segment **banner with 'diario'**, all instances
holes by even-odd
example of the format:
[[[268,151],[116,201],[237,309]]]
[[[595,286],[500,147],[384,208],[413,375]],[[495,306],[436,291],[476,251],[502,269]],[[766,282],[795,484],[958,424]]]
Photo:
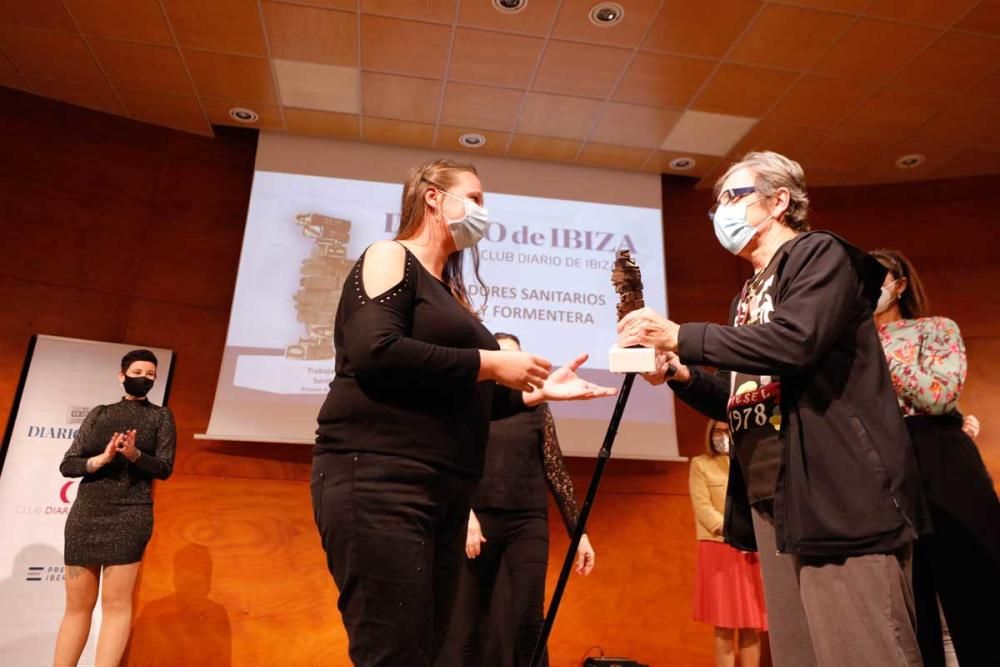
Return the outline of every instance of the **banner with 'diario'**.
[[[59,463],[89,411],[98,405],[118,402],[124,394],[118,380],[121,358],[126,352],[143,346],[82,340],[38,335],[29,353],[20,397],[11,415],[0,478],[0,654],[0,663],[22,667],[51,665],[55,641],[65,602],[65,571],[63,558],[64,526],[80,480],[61,477]],[[173,360],[172,351],[148,347],[158,357],[157,380],[148,398],[154,403],[162,406]],[[97,632],[100,624],[100,604],[95,605],[91,635],[79,665],[93,665]]]

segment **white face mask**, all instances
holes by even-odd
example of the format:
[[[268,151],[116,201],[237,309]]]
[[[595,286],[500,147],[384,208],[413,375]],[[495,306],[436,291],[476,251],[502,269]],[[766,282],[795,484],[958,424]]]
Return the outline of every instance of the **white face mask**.
[[[457,249],[460,251],[475,245],[482,239],[489,224],[488,210],[467,198],[461,198],[441,190],[442,194],[462,202],[464,206],[464,216],[456,220],[450,219],[441,209],[441,214],[447,224]]]
[[[897,279],[881,287],[881,293],[875,309],[875,314],[881,314],[887,310],[897,298],[892,292],[890,288],[899,281]]]
[[[711,438],[712,440],[712,446],[715,451],[720,454],[728,454],[730,449],[730,437],[728,433],[720,433],[718,434],[713,434]]]
[[[754,227],[749,224],[746,219],[748,207],[761,199],[750,202],[740,202],[718,207],[713,216],[713,224],[716,236],[722,246],[733,254],[739,254],[759,231],[760,227]],[[771,217],[769,215],[761,224]]]

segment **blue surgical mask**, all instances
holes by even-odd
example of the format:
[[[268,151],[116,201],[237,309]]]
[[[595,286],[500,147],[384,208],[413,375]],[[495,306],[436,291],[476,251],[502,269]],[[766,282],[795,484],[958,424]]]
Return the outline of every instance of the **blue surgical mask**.
[[[738,202],[718,207],[713,216],[713,223],[716,236],[720,243],[725,249],[734,254],[739,254],[756,234],[757,230],[746,221],[747,210],[749,205],[756,202]]]
[[[442,216],[447,223],[457,249],[460,251],[475,245],[482,239],[489,224],[488,213],[487,209],[466,198],[458,197],[442,190],[442,194],[462,202],[464,206],[464,214],[462,218],[455,220],[450,219],[441,211]]]

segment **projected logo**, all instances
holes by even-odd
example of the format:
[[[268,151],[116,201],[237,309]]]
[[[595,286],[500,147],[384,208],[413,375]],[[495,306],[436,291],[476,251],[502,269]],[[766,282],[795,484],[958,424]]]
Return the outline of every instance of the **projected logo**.
[[[303,235],[314,239],[314,245],[308,258],[303,260],[300,270],[300,288],[293,296],[298,321],[305,326],[305,336],[286,347],[285,356],[292,359],[307,360],[319,360],[332,359],[334,355],[333,341],[334,321],[344,282],[355,261],[346,257],[351,225],[349,221],[314,213],[296,215],[296,223],[302,227]]]

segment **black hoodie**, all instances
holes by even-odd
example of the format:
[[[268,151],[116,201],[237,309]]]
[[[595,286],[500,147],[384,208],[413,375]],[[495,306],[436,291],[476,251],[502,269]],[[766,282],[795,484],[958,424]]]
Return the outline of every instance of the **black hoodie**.
[[[781,376],[781,459],[774,499],[776,540],[779,551],[804,556],[845,556],[893,551],[926,532],[928,521],[916,463],[872,316],[886,271],[875,259],[828,231],[803,232],[778,251],[773,313],[768,324],[737,327],[700,322],[680,326],[678,353],[683,364],[717,366],[719,374],[692,366],[690,384],[670,383],[680,398],[713,419],[728,420],[729,371]],[[724,533],[727,542],[746,551],[756,549],[745,484],[740,465],[731,465]],[[737,303],[734,299],[730,322],[735,315]]]

